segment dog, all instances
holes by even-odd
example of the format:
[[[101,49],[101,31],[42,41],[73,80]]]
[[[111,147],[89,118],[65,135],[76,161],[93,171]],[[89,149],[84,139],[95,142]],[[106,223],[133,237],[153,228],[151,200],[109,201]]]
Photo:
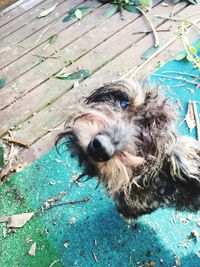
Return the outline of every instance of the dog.
[[[78,155],[80,162],[84,167],[84,172],[80,177],[86,175],[90,178],[97,177],[98,181],[103,184],[109,196],[115,201],[117,209],[126,219],[136,219],[145,214],[149,214],[159,208],[169,207],[178,210],[198,211],[200,206],[200,143],[193,138],[179,135],[176,128],[178,112],[171,100],[165,96],[163,90],[146,82],[142,84],[126,80],[120,80],[105,85],[95,90],[86,98],[83,103],[66,122],[65,129],[58,137],[57,144],[61,139],[66,138],[69,146],[71,146],[72,154]]]

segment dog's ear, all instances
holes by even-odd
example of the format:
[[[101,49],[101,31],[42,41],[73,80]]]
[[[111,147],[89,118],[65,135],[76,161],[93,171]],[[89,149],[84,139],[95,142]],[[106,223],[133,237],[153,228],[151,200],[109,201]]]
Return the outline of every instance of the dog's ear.
[[[189,137],[178,137],[172,151],[171,155],[169,155],[170,171],[171,175],[176,179],[179,179],[186,182],[196,190],[200,190],[200,143],[193,138]]]

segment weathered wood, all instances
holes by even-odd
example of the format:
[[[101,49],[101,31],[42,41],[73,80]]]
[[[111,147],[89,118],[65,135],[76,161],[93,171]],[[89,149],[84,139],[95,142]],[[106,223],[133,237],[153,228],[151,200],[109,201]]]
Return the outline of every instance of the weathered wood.
[[[36,139],[30,147],[29,149],[22,149],[19,153],[17,157],[17,162],[22,163],[26,162],[27,163],[31,163],[33,162],[47,153],[53,147],[55,139],[58,133],[64,129],[64,123],[60,123],[62,124],[54,125],[55,129],[48,132],[47,130],[45,135],[42,135]],[[155,70],[155,67],[158,61],[162,60],[162,61],[166,62],[171,59],[172,56],[180,51],[180,40],[177,39],[169,48],[156,57],[147,65],[145,69],[145,73],[153,73],[151,72]],[[190,31],[188,35],[189,39],[191,40],[195,40],[195,39],[198,35],[198,33],[194,31]],[[146,40],[146,38],[142,40],[143,42],[150,41],[149,36]],[[139,52],[141,53],[139,46],[138,49],[134,52]],[[138,76],[143,75],[143,73],[139,73]],[[143,61],[141,60],[140,64]],[[132,63],[129,65],[132,66]],[[16,135],[20,135],[20,132],[19,134]],[[70,95],[69,98],[71,97]],[[28,137],[28,132],[27,135]]]
[[[26,163],[29,164],[33,162],[39,158],[44,155],[51,149],[54,147],[55,141],[57,136],[64,128],[64,123],[60,124],[55,129],[51,129],[48,133],[43,136],[40,137],[32,146],[28,148],[24,148],[20,149],[19,154],[18,152],[17,158],[16,160],[18,164],[22,163]]]
[[[25,140],[30,142],[38,139],[38,136],[35,135],[45,135],[45,128],[53,128],[64,118],[70,113],[70,110],[74,103],[76,103],[81,95],[87,95],[88,93],[99,85],[105,82],[105,76],[106,78],[106,83],[114,79],[118,78],[118,73],[123,69],[122,62],[126,62],[125,67],[129,67],[133,66],[133,62],[137,66],[143,61],[140,57],[141,53],[137,53],[139,51],[141,52],[141,47],[146,46],[147,49],[150,48],[153,42],[152,35],[149,35],[139,42],[137,49],[136,47],[132,47],[127,50],[111,62],[94,74],[93,73],[92,77],[84,81],[81,86],[70,91],[66,94],[61,97],[50,106],[46,108],[40,112],[28,121],[23,124],[22,130],[16,132],[19,139],[20,135]],[[167,41],[174,36],[174,32],[170,32],[163,37],[163,42]],[[165,26],[166,25],[170,22],[166,22]],[[34,124],[34,132],[33,130],[33,126]]]
[[[49,34],[49,38],[53,34],[57,33],[61,30],[67,26],[62,21],[65,16],[69,10],[76,7],[84,1],[82,0],[75,0],[68,2],[63,2],[56,6],[56,9],[48,16],[41,18],[37,17],[31,21],[27,24],[20,28],[10,35],[0,41],[1,43],[1,48],[2,54],[0,55],[0,59],[2,63],[1,68],[2,69],[18,58],[19,58],[24,54],[36,47],[41,43],[45,41],[43,34],[47,30]],[[67,25],[68,27],[72,22]]]
[[[74,61],[78,59],[100,43],[124,27],[124,22],[123,25],[119,19],[118,13],[114,16],[103,26],[99,23],[100,19],[104,14],[107,7],[103,7],[92,14],[83,20],[81,24],[70,28],[65,30],[64,33],[59,35],[56,43],[48,50],[50,54],[56,50],[60,50],[58,59],[54,59],[50,58],[41,64],[39,64],[28,72],[21,76],[17,79],[17,83],[19,88],[15,91],[9,83],[4,89],[0,91],[0,108],[3,108],[9,104],[17,97],[24,94],[27,91],[31,91],[34,87],[48,79],[48,77],[52,75],[58,71],[63,67],[68,65],[71,63],[65,63],[65,60],[70,60]],[[14,73],[14,66],[17,72],[21,71],[16,67],[16,64],[13,64],[13,68],[4,75],[8,77],[8,83],[9,81],[9,76],[13,77]],[[29,54],[28,55],[31,59],[29,65],[33,60],[38,62],[38,58],[37,58]],[[65,36],[69,36],[67,41],[69,44],[66,49],[64,43],[66,43]],[[130,17],[126,21],[127,25],[128,24]],[[93,37],[98,34],[98,39]],[[58,48],[64,47],[63,51]],[[76,40],[77,36],[80,36],[80,38]],[[74,38],[76,42],[71,42]],[[129,12],[128,16],[132,16]],[[96,25],[100,25],[99,26],[95,28]],[[83,32],[86,34],[82,36]],[[23,64],[23,71],[25,66]],[[40,55],[44,53],[38,53]],[[32,79],[33,76],[36,79]],[[27,89],[27,83],[29,86]]]
[[[40,110],[46,106],[48,102],[52,102],[63,94],[70,89],[74,82],[68,81],[62,81],[54,79],[50,79],[45,83],[40,85],[37,89],[32,91],[19,100],[8,107],[1,112],[2,120],[2,124],[1,131],[7,130],[12,124],[22,121],[30,117],[32,113],[36,112]],[[72,72],[81,66],[90,70],[94,72],[121,53],[125,50],[132,46],[133,42],[141,38],[134,35],[134,37],[130,32],[131,28],[131,24],[125,28],[100,45],[80,59],[71,66],[68,67],[66,71],[68,72]],[[142,25],[143,20],[138,18],[137,24],[139,29]],[[29,103],[28,109],[24,114],[24,107],[26,107],[26,103]],[[107,47],[114,47],[108,52],[110,53],[105,53]],[[12,113],[16,115],[17,113],[17,121],[15,116],[10,116]],[[156,7],[153,12],[155,13],[157,12]],[[117,41],[119,40],[123,40],[123,43]],[[159,8],[160,12],[162,10]]]
[[[25,122],[23,126],[21,131],[15,133],[17,137],[30,142],[33,142],[37,140],[39,135],[45,135],[45,130],[43,129],[57,127],[60,121],[68,115],[69,115],[72,109],[74,103],[79,103],[81,96],[85,96],[95,88],[106,82],[119,78],[118,74],[122,69],[121,62],[126,62],[125,66],[128,68],[140,65],[142,61],[139,55],[141,54],[141,46],[149,44],[149,49],[153,42],[152,36],[148,35],[139,43],[137,47],[132,47],[118,57],[96,73],[89,79],[83,82],[81,86],[77,89],[73,89],[53,103],[51,106],[43,110],[34,117],[30,119],[29,123]],[[160,57],[163,60],[168,59],[172,56],[168,49],[162,56],[157,57],[151,65],[155,67]],[[180,52],[180,39],[177,39],[176,45],[177,49],[172,52]],[[190,34],[191,41],[198,37],[198,33],[193,30],[193,34]],[[174,36],[172,34],[168,34],[163,37],[163,41],[167,41]],[[142,75],[150,73],[148,65],[141,74]],[[43,119],[48,117],[48,120]],[[61,109],[60,107],[66,107]]]
[[[0,20],[0,26],[2,25],[1,22],[4,20],[1,20],[1,17],[3,17],[9,13],[15,9],[15,10],[19,10],[17,9],[21,7],[20,6],[28,1],[31,1],[29,0],[17,0],[19,1],[14,1],[16,2],[11,5],[2,10],[1,9]],[[15,12],[16,14],[16,11]],[[12,20],[12,17],[11,18]]]
[[[74,69],[80,65],[84,65],[87,60],[96,64],[96,68],[91,66],[91,71],[94,71],[117,54],[121,51],[132,45],[133,42],[138,40],[141,36],[132,36],[132,25],[128,22],[128,27],[124,27],[120,20],[117,13],[115,17],[114,15],[110,20],[105,23],[103,29],[101,24],[97,27],[93,29],[80,38],[74,43],[67,46],[67,51],[65,48],[59,52],[61,59],[69,59],[74,61],[83,55],[87,52],[95,48],[94,51],[85,56],[86,58],[83,63],[80,59],[76,66],[72,65],[68,71],[70,72]],[[32,69],[30,72],[26,73],[20,78],[18,80],[19,84],[19,88],[16,93],[12,88],[6,88],[0,92],[0,96],[2,101],[0,99],[0,107],[2,108],[6,106],[17,97],[21,94],[22,96],[27,90],[27,83],[29,86],[29,90],[30,90],[40,83],[47,80],[47,76],[57,72],[61,69],[61,60],[49,59],[36,68]],[[137,21],[136,26],[144,28],[146,25],[142,17]],[[110,52],[108,56],[105,52],[106,46],[110,48]],[[100,45],[101,43],[100,48],[96,47],[99,41]],[[38,79],[31,79],[34,75]],[[94,38],[98,33],[98,39]],[[124,40],[122,43],[117,40]],[[163,9],[163,7],[158,7],[158,9]],[[122,28],[122,32],[118,30]],[[67,64],[63,64],[62,68]],[[110,35],[113,35],[109,40]],[[56,49],[59,47],[57,45]],[[115,32],[116,36],[114,34]]]
[[[41,12],[49,8],[55,4],[55,1],[53,0],[46,0],[39,3],[33,8],[32,8],[27,12],[24,13],[23,16],[19,16],[15,19],[10,21],[0,28],[0,40],[8,36],[12,33],[14,33],[20,28],[25,26],[33,20],[38,17]],[[58,4],[63,2],[65,0],[57,0],[57,2]],[[1,45],[1,49],[3,49],[6,44],[6,43],[4,43]],[[7,42],[8,44],[10,42],[9,38],[8,38]],[[13,35],[9,36],[12,37],[12,36]]]
[[[9,6],[16,2],[18,0],[1,0],[0,3],[0,12],[3,8],[4,9]]]
[[[13,73],[13,69],[16,70],[15,65],[18,64],[18,65],[22,64],[23,68],[21,69],[21,73],[25,72],[28,68],[31,68],[33,64],[30,64],[33,58],[34,57],[30,58],[31,54],[37,54],[39,53],[49,57],[51,49],[51,46],[50,46],[44,50],[48,43],[48,38],[55,34],[59,35],[58,41],[64,39],[66,45],[72,41],[73,41],[73,35],[76,39],[79,35],[79,30],[74,35],[71,26],[79,23],[73,23],[77,21],[75,19],[67,23],[63,23],[62,21],[68,11],[73,8],[77,7],[78,3],[80,4],[84,0],[70,0],[67,6],[65,5],[64,13],[61,17],[54,19],[50,24],[43,21],[42,28],[34,33],[30,34],[29,31],[31,32],[31,28],[26,27],[25,32],[30,35],[24,40],[17,45],[13,47],[8,48],[8,49],[5,53],[0,55],[0,59],[1,63],[0,69],[7,67],[5,71],[5,75],[9,75],[10,70],[12,74],[11,76],[13,80],[17,74],[20,75],[20,69],[15,75],[15,72]],[[36,22],[38,26],[42,23],[37,18]],[[102,5],[98,3],[93,6],[96,7]],[[86,32],[88,27],[93,27],[87,24]],[[84,3],[81,7],[87,5]],[[78,30],[76,26],[74,31]],[[16,61],[19,57],[19,61],[15,62]],[[80,30],[80,36],[82,33]],[[25,64],[28,64],[27,68]],[[62,8],[60,11],[64,10]],[[67,41],[66,36],[68,36]],[[92,24],[93,25],[92,21],[90,21]],[[84,34],[84,27],[83,32]],[[28,54],[26,53],[31,52]],[[9,64],[14,63],[11,65]]]

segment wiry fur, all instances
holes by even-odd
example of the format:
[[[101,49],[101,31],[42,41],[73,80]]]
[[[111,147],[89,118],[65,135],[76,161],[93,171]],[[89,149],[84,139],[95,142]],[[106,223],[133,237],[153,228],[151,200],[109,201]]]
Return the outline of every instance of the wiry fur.
[[[118,209],[125,217],[134,219],[143,214],[150,213],[160,207],[173,207],[180,210],[186,209],[192,211],[198,211],[200,206],[200,144],[192,138],[188,137],[182,137],[177,134],[176,127],[177,112],[173,105],[158,88],[153,88],[147,84],[140,85],[129,81],[119,81],[104,86],[94,91],[85,101],[83,105],[66,124],[65,131],[60,137],[66,137],[70,139],[71,145],[85,167],[85,173],[90,177],[97,176],[100,182],[103,183],[108,193],[115,201]],[[106,146],[115,153],[109,160],[98,162],[88,154],[88,145],[96,136],[100,136],[103,143],[105,138]],[[127,101],[129,105],[125,108],[120,107],[120,101]]]

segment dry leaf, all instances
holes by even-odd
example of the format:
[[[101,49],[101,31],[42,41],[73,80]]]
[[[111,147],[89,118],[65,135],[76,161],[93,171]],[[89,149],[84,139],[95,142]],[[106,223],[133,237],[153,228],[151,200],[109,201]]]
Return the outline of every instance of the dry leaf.
[[[16,171],[14,172],[18,173],[28,166],[28,163],[21,163],[23,164],[18,164],[13,167],[12,170],[12,171]]]
[[[68,248],[69,247],[69,243],[68,242],[64,242],[64,244],[63,244],[65,248]]]
[[[191,132],[194,127],[195,129],[196,125],[195,120],[194,113],[191,100],[189,100],[188,103],[188,108],[187,113],[185,117],[185,120],[188,127],[190,131]]]
[[[199,237],[199,232],[195,229],[193,229],[191,233],[194,238],[198,241]]]
[[[155,266],[156,264],[156,262],[152,261],[150,261],[149,264],[149,266]]]
[[[32,213],[24,213],[15,215],[7,216],[0,218],[0,223],[3,222],[7,222],[7,226],[9,227],[16,228],[20,228],[24,226],[30,219],[34,214],[34,212],[30,212]]]
[[[175,256],[175,262],[177,266],[180,266],[181,265],[181,261],[179,257]]]
[[[48,9],[43,11],[43,12],[40,13],[39,18],[44,17],[48,15],[53,12],[54,8],[55,9],[57,5],[57,2],[56,4]]]
[[[31,246],[28,253],[29,255],[34,256],[36,255],[36,242],[34,242]]]
[[[51,198],[46,201],[48,202],[54,202],[60,200],[60,197],[58,196],[54,196],[56,197],[51,197]]]

